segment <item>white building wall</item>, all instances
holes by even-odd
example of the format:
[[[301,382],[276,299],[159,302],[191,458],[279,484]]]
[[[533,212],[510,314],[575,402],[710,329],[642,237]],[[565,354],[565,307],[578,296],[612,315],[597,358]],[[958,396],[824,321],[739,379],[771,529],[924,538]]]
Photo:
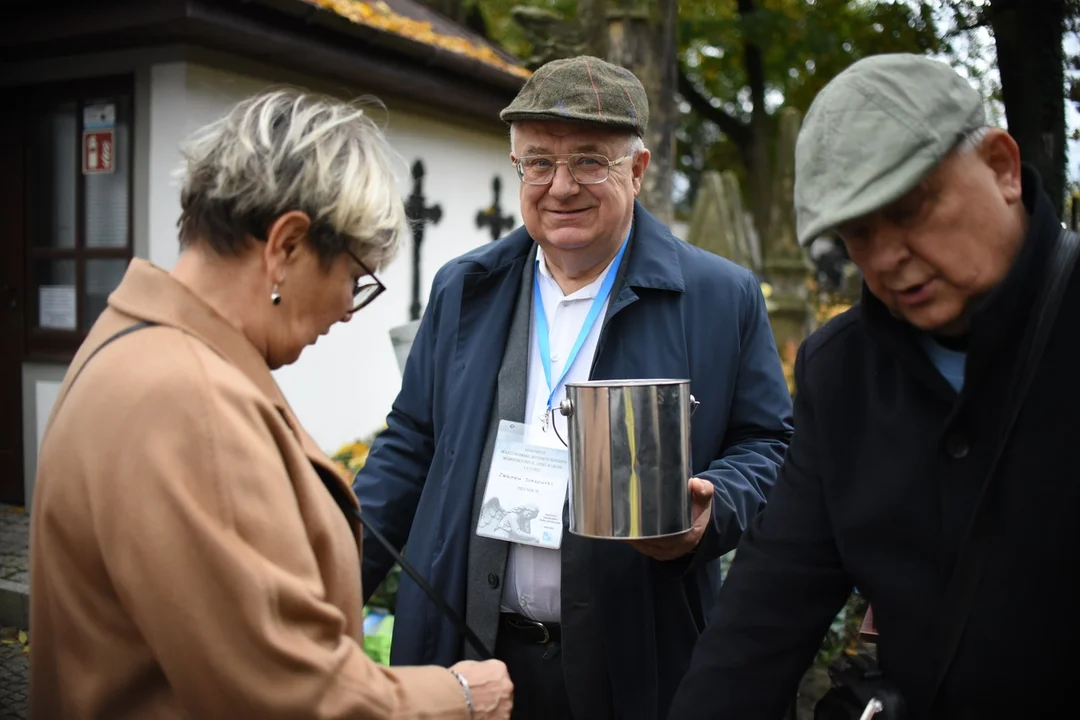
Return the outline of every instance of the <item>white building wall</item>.
[[[388,291],[346,325],[338,325],[315,346],[306,350],[297,363],[274,374],[301,422],[327,452],[333,452],[343,444],[380,429],[400,387],[400,374],[388,333],[391,328],[408,321],[412,279],[412,238],[407,238],[397,259],[379,274]],[[135,131],[148,150],[136,153],[136,177],[145,179],[134,195],[137,218],[145,218],[145,226],[136,227],[135,252],[162,267],[171,269],[178,256],[176,221],[179,215],[179,189],[173,174],[180,164],[179,145],[189,133],[221,116],[234,103],[279,81],[271,75],[246,74],[183,60],[166,59],[131,68],[137,76],[135,105],[149,132]],[[443,214],[438,225],[428,226],[422,248],[421,303],[426,302],[431,280],[441,264],[490,240],[489,230],[476,228],[475,215],[492,202],[492,179],[497,175],[502,179],[501,208],[519,223],[518,180],[508,158],[508,136],[497,131],[487,132],[388,106],[386,133],[400,157],[399,189],[404,199],[413,189],[409,169],[416,158],[423,159],[426,171],[423,189],[429,204],[439,204]],[[55,394],[58,366],[46,375],[28,366],[24,370],[24,399],[27,439],[27,494],[29,503],[40,433]],[[289,79],[307,85],[302,78]]]
[[[400,374],[388,333],[391,328],[408,321],[412,282],[412,240],[410,236],[395,261],[378,275],[388,289],[377,301],[304,352],[298,362],[274,373],[301,423],[327,452],[380,428],[400,387]],[[410,169],[414,159],[421,158],[425,166],[424,192],[429,204],[438,204],[443,211],[439,224],[427,227],[422,248],[421,302],[425,302],[434,274],[443,263],[491,239],[487,230],[476,228],[475,215],[492,201],[491,180],[498,173],[502,181],[501,206],[519,221],[517,194],[518,180],[508,158],[507,136],[463,128],[450,122],[421,117],[388,107],[385,132],[400,157],[399,188],[403,198],[412,191]],[[173,63],[152,68],[153,86],[153,115],[150,190],[151,261],[168,268],[176,260],[176,219],[180,213],[178,189],[170,174],[181,162],[177,147],[190,132],[222,115],[232,104],[275,83],[273,79],[253,77],[191,63]]]

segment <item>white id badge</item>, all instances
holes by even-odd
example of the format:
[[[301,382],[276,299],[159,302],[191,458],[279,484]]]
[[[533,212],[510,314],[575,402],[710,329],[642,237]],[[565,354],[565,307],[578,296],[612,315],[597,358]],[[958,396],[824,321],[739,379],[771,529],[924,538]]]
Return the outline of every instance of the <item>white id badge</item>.
[[[504,420],[500,422],[476,533],[480,536],[551,549],[559,549],[562,536],[562,514],[569,478],[569,457],[566,449],[526,443],[526,424]]]

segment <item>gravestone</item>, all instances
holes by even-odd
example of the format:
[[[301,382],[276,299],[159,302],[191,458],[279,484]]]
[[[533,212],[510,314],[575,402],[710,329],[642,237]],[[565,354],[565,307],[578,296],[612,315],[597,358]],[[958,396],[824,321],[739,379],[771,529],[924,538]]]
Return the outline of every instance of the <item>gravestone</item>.
[[[747,223],[737,179],[732,172],[705,171],[702,175],[693,207],[687,238],[690,243],[726,258],[740,265],[753,268],[754,263],[747,241]]]
[[[390,329],[389,333],[395,356],[399,368],[399,372],[403,373],[405,365],[421,320],[416,319]]]
[[[405,210],[412,232],[413,243],[412,296],[410,310],[410,321],[402,325],[391,328],[389,332],[399,371],[403,370],[420,322],[421,309],[420,294],[421,270],[421,251],[427,224],[436,224],[441,220],[442,214],[441,207],[437,204],[429,206],[423,192],[423,181],[425,170],[421,159],[416,159],[411,170],[413,181],[412,191],[405,201]]]
[[[423,181],[425,170],[421,160],[417,159],[412,166],[413,188],[405,203],[406,215],[412,228],[413,246],[412,301],[410,309],[410,318],[415,321],[419,319],[421,310],[420,293],[421,265],[421,250],[427,224],[438,224],[442,216],[441,206],[437,204],[428,207],[423,192]]]
[[[499,177],[495,176],[492,182],[493,200],[489,207],[479,211],[476,216],[476,226],[481,229],[488,228],[492,241],[498,240],[502,236],[504,229],[508,231],[513,228],[515,223],[513,215],[503,215],[500,204],[501,182]]]
[[[758,272],[761,266],[760,251],[755,255],[751,242],[753,230],[753,220],[744,203],[740,184],[737,175],[732,171],[728,170],[721,173],[725,195],[726,203],[725,207],[727,215],[725,226],[731,238],[730,242],[734,249],[735,256],[732,261]]]
[[[793,364],[797,348],[812,329],[813,315],[810,297],[809,281],[813,274],[813,265],[797,242],[796,221],[794,209],[795,147],[802,119],[800,111],[786,106],[780,111],[779,126],[779,137],[767,237],[763,239],[764,251],[764,273],[772,290],[767,305],[778,349],[787,366]]]

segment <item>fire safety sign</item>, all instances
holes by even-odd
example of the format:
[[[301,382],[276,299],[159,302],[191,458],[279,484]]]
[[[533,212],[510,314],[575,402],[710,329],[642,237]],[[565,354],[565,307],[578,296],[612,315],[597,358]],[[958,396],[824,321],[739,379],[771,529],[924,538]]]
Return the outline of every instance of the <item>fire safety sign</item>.
[[[82,160],[82,169],[84,174],[114,173],[115,164],[115,135],[113,129],[95,129],[85,131],[83,135]]]

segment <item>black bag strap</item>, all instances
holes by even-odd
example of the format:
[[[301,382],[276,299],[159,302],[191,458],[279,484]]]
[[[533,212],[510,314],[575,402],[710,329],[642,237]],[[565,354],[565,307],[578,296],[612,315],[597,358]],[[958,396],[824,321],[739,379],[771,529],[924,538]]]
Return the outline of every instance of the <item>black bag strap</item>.
[[[115,333],[95,348],[77,370],[73,378],[67,387],[64,394],[55,402],[53,413],[60,407],[62,403],[70,392],[73,386],[92,359],[100,352],[115,341],[129,334],[141,329],[157,325],[153,321],[140,321]]]
[[[345,495],[345,491],[337,480],[328,476],[330,472],[313,462],[313,467],[337,504],[344,514],[360,522],[423,591],[483,660],[493,659],[494,655],[460,615],[446,601],[398,551],[380,531],[369,524],[361,512]],[[58,407],[91,360],[108,345],[135,331],[158,324],[150,321],[140,321],[117,332],[106,340],[94,350],[78,369],[63,398],[59,399],[55,406]]]
[[[1050,255],[1048,279],[1029,325],[1030,342],[1027,355],[1019,369],[1019,374],[1004,428],[989,470],[981,488],[974,514],[971,520],[945,595],[943,619],[942,645],[931,697],[933,703],[949,670],[965,630],[967,619],[981,575],[983,560],[990,533],[990,512],[995,494],[994,480],[999,463],[1034,376],[1077,260],[1080,249],[1080,235],[1063,229]]]
[[[478,654],[482,660],[490,660],[495,656],[466,622],[412,565],[402,556],[388,539],[376,528],[367,522],[360,509],[347,498],[344,490],[335,478],[329,476],[329,471],[315,464],[316,471],[342,511],[345,515],[360,522],[422,590]]]

